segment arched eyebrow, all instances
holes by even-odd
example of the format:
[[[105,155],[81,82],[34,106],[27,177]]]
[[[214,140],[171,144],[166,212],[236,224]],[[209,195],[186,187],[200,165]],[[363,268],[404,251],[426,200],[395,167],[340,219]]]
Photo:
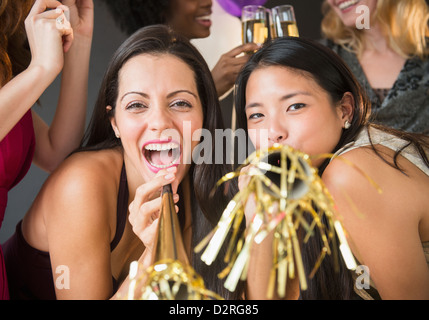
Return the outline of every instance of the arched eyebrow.
[[[141,96],[145,98],[149,98],[149,95],[142,92],[135,91],[131,91],[126,93],[121,97],[120,101],[122,102],[123,99],[128,95],[132,94],[136,94]]]
[[[179,90],[169,93],[167,96],[167,98],[170,98],[180,93],[187,93],[193,96],[197,99],[198,99],[198,98],[197,94],[196,94],[191,91],[184,89],[180,90]]]
[[[280,101],[284,101],[292,98],[296,96],[303,95],[307,96],[311,96],[313,95],[309,92],[305,91],[298,91],[282,96],[280,99]],[[249,108],[251,108],[261,106],[261,103],[255,102],[257,103],[251,103],[245,106],[245,110]]]
[[[168,94],[166,98],[170,98],[180,93],[187,93],[193,96],[197,99],[198,99],[198,96],[196,94],[189,90],[183,89],[179,90],[177,90]],[[132,94],[136,94],[141,96],[145,98],[149,98],[149,95],[143,92],[133,91],[131,91],[126,93],[122,96],[120,101],[121,101],[128,95]]]

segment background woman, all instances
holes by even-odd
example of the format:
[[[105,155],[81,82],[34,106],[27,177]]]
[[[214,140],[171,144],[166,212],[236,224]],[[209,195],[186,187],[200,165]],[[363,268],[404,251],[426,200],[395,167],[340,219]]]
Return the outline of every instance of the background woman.
[[[372,104],[372,120],[377,123],[410,132],[429,134],[429,71],[428,48],[426,39],[429,35],[428,21],[429,17],[429,10],[425,0],[372,0],[350,1],[326,0],[323,7],[324,15],[321,26],[323,36],[327,39],[325,43],[343,58],[368,94]],[[365,23],[369,29],[362,27]]]
[[[103,0],[111,11],[113,16],[120,27],[124,31],[129,35],[142,27],[155,24],[166,24],[190,40],[192,39],[205,38],[210,35],[212,4],[212,0],[127,0],[118,2],[113,0]],[[222,55],[212,71],[212,75],[214,79],[217,91],[219,97],[223,96],[227,91],[231,89],[241,68],[248,59],[248,55],[238,56],[242,53],[255,50],[259,47],[255,44],[238,45],[237,47]]]

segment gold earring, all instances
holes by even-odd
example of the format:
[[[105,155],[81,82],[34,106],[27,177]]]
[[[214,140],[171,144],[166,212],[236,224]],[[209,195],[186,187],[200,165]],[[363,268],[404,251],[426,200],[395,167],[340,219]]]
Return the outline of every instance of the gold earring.
[[[119,139],[120,138],[120,134],[117,132],[115,134],[117,139],[118,138]]]

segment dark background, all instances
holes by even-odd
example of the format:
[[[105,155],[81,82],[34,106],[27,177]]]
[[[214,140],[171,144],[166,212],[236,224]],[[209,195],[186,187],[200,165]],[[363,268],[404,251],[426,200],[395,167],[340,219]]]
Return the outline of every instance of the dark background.
[[[94,0],[95,8],[95,23],[93,43],[91,58],[89,81],[89,88],[87,122],[89,121],[104,71],[112,54],[126,37],[116,26],[112,17],[101,2],[98,0]],[[2,227],[0,231],[0,244],[9,238],[14,231],[17,223],[25,214],[40,189],[48,174],[37,167],[33,165],[26,176],[9,194],[8,205]],[[301,37],[316,39],[320,37],[321,6],[322,0],[268,0],[265,5],[268,8],[283,4],[290,4],[294,6],[298,26]],[[51,123],[54,115],[54,107],[58,98],[59,86],[59,78],[45,91],[40,100],[41,106],[32,107],[47,123]],[[221,101],[222,107],[228,109],[232,104],[232,96],[231,94]],[[218,23],[223,23],[220,21],[213,21],[213,24]],[[228,113],[226,118],[228,122]]]

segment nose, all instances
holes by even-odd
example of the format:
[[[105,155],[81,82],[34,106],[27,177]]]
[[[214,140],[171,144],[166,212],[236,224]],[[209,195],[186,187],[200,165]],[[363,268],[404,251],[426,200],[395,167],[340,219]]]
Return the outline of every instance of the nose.
[[[283,123],[277,119],[272,119],[270,122],[269,132],[268,133],[268,137],[271,143],[282,143],[287,137],[287,132],[285,127]]]
[[[161,132],[165,130],[173,128],[172,127],[172,119],[170,114],[167,108],[163,108],[162,106],[152,106],[151,111],[148,115],[148,121],[149,123],[148,128],[152,131]]]

